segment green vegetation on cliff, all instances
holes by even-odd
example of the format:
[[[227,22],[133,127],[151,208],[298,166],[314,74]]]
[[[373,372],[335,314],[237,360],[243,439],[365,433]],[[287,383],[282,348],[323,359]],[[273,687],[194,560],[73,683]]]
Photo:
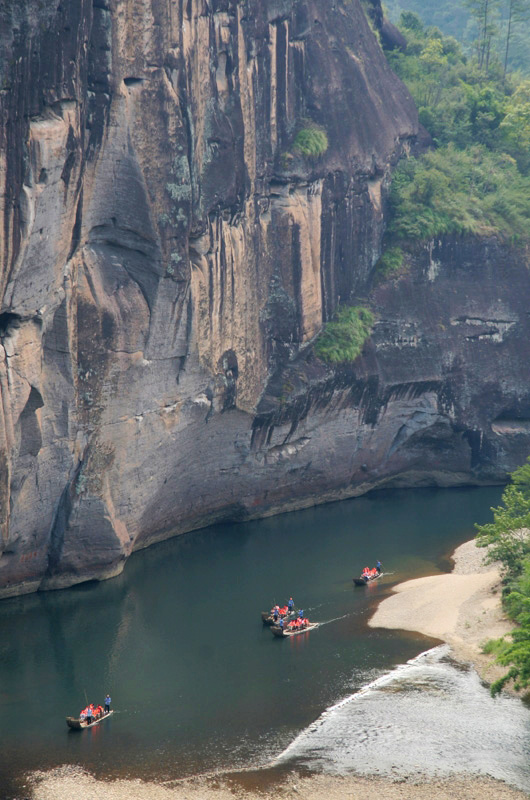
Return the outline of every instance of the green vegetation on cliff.
[[[407,41],[406,52],[392,51],[387,54],[390,64],[407,85],[418,107],[420,121],[431,135],[435,149],[415,159],[403,160],[394,174],[390,197],[392,218],[389,227],[389,246],[403,239],[422,240],[449,233],[495,234],[512,241],[530,238],[530,81],[516,80],[512,74],[504,75],[503,64],[493,53],[488,56],[487,69],[479,56],[467,57],[457,39],[441,34],[440,29],[426,27],[416,13],[405,12],[401,16],[400,29]]]
[[[512,473],[512,482],[505,490],[502,497],[502,505],[493,509],[494,522],[477,527],[477,545],[490,548],[485,561],[490,562],[500,560],[503,572],[503,606],[507,614],[519,626],[510,633],[511,641],[501,639],[488,642],[484,651],[496,655],[498,663],[509,668],[503,676],[491,685],[492,695],[499,693],[506,684],[512,680],[516,689],[530,687],[530,458],[527,463]]]
[[[328,139],[325,131],[315,125],[310,125],[301,129],[296,135],[293,146],[294,150],[307,157],[317,157],[323,154],[328,149]]]
[[[368,309],[359,306],[353,307],[344,306],[337,311],[334,319],[328,322],[316,341],[314,349],[317,356],[328,363],[336,363],[353,362],[359,355],[366,340],[370,336],[374,321],[374,316]]]
[[[403,250],[398,246],[392,246],[384,250],[376,265],[377,274],[380,278],[384,278],[390,275],[397,273],[401,268],[403,264]]]
[[[390,197],[393,213],[389,231],[399,239],[428,239],[438,235],[457,233],[484,235],[496,234],[514,242],[530,235],[530,179],[520,174],[513,158],[503,153],[493,153],[478,145],[462,151],[450,144],[416,159],[410,159],[401,163],[393,177]]]

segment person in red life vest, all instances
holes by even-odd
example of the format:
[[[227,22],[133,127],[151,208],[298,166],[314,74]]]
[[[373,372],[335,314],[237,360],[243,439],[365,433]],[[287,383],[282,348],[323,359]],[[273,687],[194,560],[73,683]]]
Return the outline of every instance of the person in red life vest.
[[[309,622],[308,618],[304,618],[303,622],[305,627],[309,626],[310,623]]]

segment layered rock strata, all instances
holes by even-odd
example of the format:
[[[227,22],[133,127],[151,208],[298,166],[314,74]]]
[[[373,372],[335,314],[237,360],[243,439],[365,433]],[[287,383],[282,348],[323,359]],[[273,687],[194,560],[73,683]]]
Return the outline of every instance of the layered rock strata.
[[[0,9],[0,186],[2,223],[0,289],[0,597],[117,575],[133,548],[219,520],[243,519],[361,492],[378,485],[450,484],[499,480],[518,463],[530,433],[523,346],[526,329],[524,259],[491,243],[438,243],[416,255],[411,272],[399,282],[379,287],[371,298],[379,321],[363,358],[351,367],[331,370],[313,357],[311,343],[340,303],[350,302],[370,286],[384,228],[384,199],[392,166],[415,139],[416,112],[404,87],[391,72],[357,0],[69,0],[17,0]],[[293,146],[301,129],[325,130],[329,146],[317,157],[305,157]]]

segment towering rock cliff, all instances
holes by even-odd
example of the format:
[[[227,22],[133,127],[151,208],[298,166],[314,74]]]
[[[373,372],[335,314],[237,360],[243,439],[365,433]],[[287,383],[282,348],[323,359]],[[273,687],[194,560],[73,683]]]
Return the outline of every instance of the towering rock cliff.
[[[0,184],[2,223],[0,289],[0,597],[118,574],[133,548],[222,519],[244,519],[388,485],[451,484],[499,480],[520,461],[530,436],[525,342],[528,338],[527,267],[522,254],[504,250],[495,242],[436,242],[412,254],[410,270],[402,279],[370,290],[384,226],[385,194],[393,164],[414,141],[417,125],[413,101],[389,69],[358,0],[9,0],[0,11]],[[338,306],[369,292],[377,320],[373,337],[355,364],[332,370],[314,357],[311,343]],[[294,142],[303,129],[324,130],[329,146],[317,157],[303,157]]]

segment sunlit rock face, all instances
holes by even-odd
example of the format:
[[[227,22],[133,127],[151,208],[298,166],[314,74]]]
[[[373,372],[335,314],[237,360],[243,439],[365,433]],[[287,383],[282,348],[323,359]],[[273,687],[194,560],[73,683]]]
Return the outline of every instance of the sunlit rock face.
[[[387,188],[393,163],[414,143],[418,123],[410,96],[389,68],[357,0],[70,0],[17,0],[0,9],[0,188],[2,221],[0,287],[0,597],[118,574],[133,548],[222,519],[243,519],[360,492],[382,483],[454,483],[497,479],[520,458],[520,443],[527,440],[522,342],[527,321],[521,309],[524,263],[514,254],[509,263],[519,283],[498,288],[497,265],[506,269],[506,255],[495,246],[489,270],[480,273],[480,304],[475,273],[457,310],[446,310],[458,245],[434,245],[403,284],[380,287],[371,297],[379,319],[365,355],[352,367],[331,371],[312,356],[311,342],[337,307],[368,291],[381,246]],[[467,376],[467,355],[484,383],[486,364],[497,401],[492,412],[483,396],[480,414],[473,412],[474,395],[467,380],[455,379],[449,400],[440,388],[449,374]],[[316,157],[302,157],[293,145],[298,131],[315,125],[327,133],[328,149]],[[475,364],[473,350],[453,343],[474,335],[481,353],[514,355],[504,379],[486,355]],[[425,324],[436,330],[438,360],[425,350]],[[441,441],[451,443],[442,464],[436,460]],[[489,442],[500,443],[497,461],[488,454]],[[482,245],[477,243],[471,261],[477,271]],[[411,445],[420,438],[425,458]]]

